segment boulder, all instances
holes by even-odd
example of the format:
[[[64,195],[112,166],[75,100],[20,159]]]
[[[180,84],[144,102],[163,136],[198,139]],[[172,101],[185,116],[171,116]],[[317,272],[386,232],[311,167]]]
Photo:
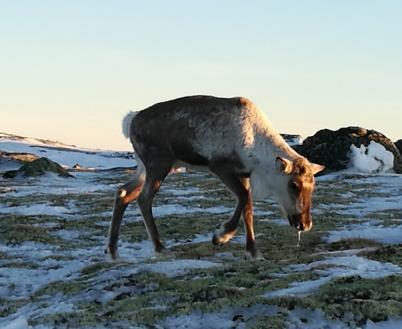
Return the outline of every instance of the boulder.
[[[303,140],[301,136],[300,135],[290,134],[281,134],[281,135],[290,146],[298,145],[302,144]]]
[[[75,177],[70,174],[62,167],[57,163],[47,158],[43,157],[30,162],[26,163],[21,167],[17,170],[8,171],[3,174],[3,178],[13,178],[17,176],[29,177],[40,176],[48,172],[54,173],[62,177]]]
[[[39,158],[39,157],[33,154],[29,153],[12,152],[8,152],[0,151],[0,160],[5,160],[14,161],[20,163],[20,164],[30,162],[35,160]]]
[[[359,127],[344,127],[335,131],[328,129],[319,130],[316,134],[305,139],[302,145],[298,145],[294,146],[295,150],[313,162],[321,164],[326,166],[327,170],[332,171],[336,171],[346,169],[349,165],[351,150],[352,145],[360,149],[362,145],[367,148],[373,142],[380,144],[388,151],[392,153],[394,157],[393,164],[393,170],[397,173],[402,173],[402,160],[401,153],[393,142],[380,132]]]
[[[400,139],[394,143],[398,149],[401,154],[402,154],[402,139]]]
[[[25,164],[25,163],[33,161],[39,158],[39,157],[35,155],[30,153],[10,152],[5,152],[0,150],[0,172],[10,171],[11,170],[15,170],[21,167],[21,165]]]

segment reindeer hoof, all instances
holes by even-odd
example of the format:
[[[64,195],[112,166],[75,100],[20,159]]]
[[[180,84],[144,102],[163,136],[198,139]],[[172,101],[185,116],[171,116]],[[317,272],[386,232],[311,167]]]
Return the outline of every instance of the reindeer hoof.
[[[107,246],[104,251],[105,256],[106,255],[110,255],[111,259],[114,261],[118,259],[119,257],[118,253],[117,248],[112,248],[109,246]]]
[[[219,246],[223,246],[223,244],[220,239],[220,237],[216,234],[214,234],[212,238],[212,244],[215,245]]]
[[[231,230],[233,231],[225,232],[215,232],[212,238],[212,243],[215,245],[223,246],[225,244],[230,241],[231,238],[235,235],[236,231],[237,230]]]
[[[155,257],[164,259],[165,258],[173,258],[175,257],[175,253],[169,249],[163,248],[159,250],[155,250]]]
[[[264,256],[262,254],[259,250],[255,249],[251,249],[253,250],[246,250],[245,255],[245,259],[247,260],[251,260],[256,261],[265,260]]]

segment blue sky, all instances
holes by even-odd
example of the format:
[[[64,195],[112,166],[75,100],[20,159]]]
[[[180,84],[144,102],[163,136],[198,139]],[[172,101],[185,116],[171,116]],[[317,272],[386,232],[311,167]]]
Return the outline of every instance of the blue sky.
[[[87,147],[115,149],[131,149],[121,133],[121,119],[127,111],[141,109],[160,101],[192,94],[209,94],[228,97],[241,95],[250,98],[262,108],[280,132],[301,134],[305,137],[323,128],[336,129],[343,126],[356,125],[379,130],[394,140],[401,138],[402,106],[402,1],[324,1],[174,1],[0,1],[0,131],[56,140]]]

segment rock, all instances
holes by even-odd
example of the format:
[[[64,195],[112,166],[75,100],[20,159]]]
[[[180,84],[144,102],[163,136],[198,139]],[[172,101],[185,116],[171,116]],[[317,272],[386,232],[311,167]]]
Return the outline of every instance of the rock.
[[[402,155],[402,139],[400,139],[394,143],[399,150],[399,151]]]
[[[373,141],[383,146],[388,151],[394,155],[394,166],[393,168],[396,173],[402,173],[402,160],[401,153],[393,142],[380,132],[359,127],[345,127],[335,131],[328,129],[319,130],[316,134],[305,139],[302,145],[298,145],[294,146],[295,150],[313,162],[321,164],[326,166],[327,170],[332,171],[336,171],[346,169],[349,163],[349,157],[352,144],[359,148],[362,144],[366,147]]]
[[[70,174],[62,167],[57,163],[47,158],[43,157],[28,163],[25,163],[22,167],[17,170],[8,171],[3,174],[3,178],[13,178],[17,176],[32,177],[36,176],[40,176],[48,172],[55,173],[62,177],[75,177]]]
[[[39,158],[39,157],[33,154],[29,153],[8,152],[1,151],[0,152],[0,159],[6,159],[11,161],[15,161],[20,163],[24,163],[33,161]]]
[[[24,163],[30,162],[39,158],[39,157],[35,155],[30,153],[8,152],[0,151],[0,172],[10,171],[11,170],[15,170],[21,167],[21,165],[26,164]]]
[[[281,135],[290,146],[299,145],[303,143],[303,140],[301,136],[300,135],[288,134],[281,134]]]

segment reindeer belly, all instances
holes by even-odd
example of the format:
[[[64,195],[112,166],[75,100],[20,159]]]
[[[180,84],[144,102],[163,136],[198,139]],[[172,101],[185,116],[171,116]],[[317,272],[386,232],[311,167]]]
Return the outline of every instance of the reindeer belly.
[[[172,150],[175,158],[180,161],[194,166],[208,166],[209,161],[208,158],[198,152],[194,148],[188,141],[177,141],[176,143],[172,143]]]
[[[229,171],[235,172],[241,176],[248,177],[249,173],[242,161],[235,148],[235,144],[227,142],[220,143],[218,138],[207,141],[205,139],[200,141],[188,139],[187,140],[177,139],[171,142],[173,152],[178,164],[181,165],[186,164],[191,166],[189,167],[208,167],[212,170],[216,165],[227,167]]]

